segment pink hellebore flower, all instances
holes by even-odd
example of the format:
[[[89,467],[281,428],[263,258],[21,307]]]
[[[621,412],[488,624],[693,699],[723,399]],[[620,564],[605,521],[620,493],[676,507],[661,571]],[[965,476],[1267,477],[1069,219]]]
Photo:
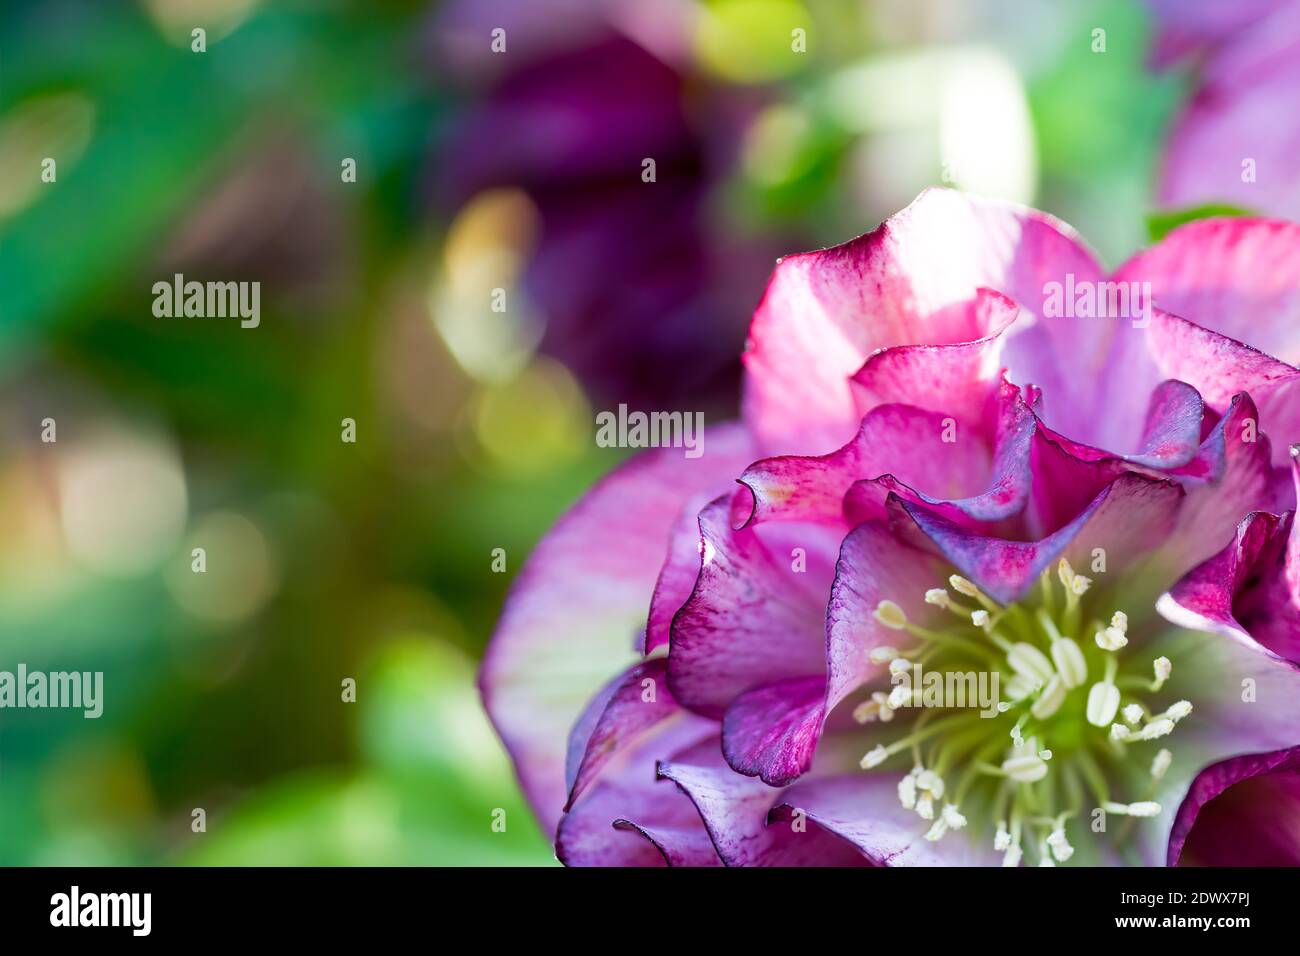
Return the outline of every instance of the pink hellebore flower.
[[[578,865],[851,865],[1163,862],[1198,862],[1300,861],[1300,552],[1289,511],[1296,500],[1285,443],[1300,438],[1300,283],[1300,226],[1255,219],[1206,220],[1185,225],[1108,277],[1069,226],[1038,212],[933,189],[871,233],[839,247],[782,259],[754,316],[747,348],[743,422],[711,428],[700,459],[666,447],[637,455],[594,487],[543,539],[515,583],[480,673],[485,703],[561,861]]]
[[[1223,202],[1277,216],[1300,219],[1300,169],[1294,160],[1300,120],[1300,0],[1147,0],[1155,19],[1156,35],[1151,59],[1158,68],[1176,61],[1192,61],[1197,75],[1193,93],[1171,130],[1160,175],[1159,196],[1162,205],[1175,208]]]

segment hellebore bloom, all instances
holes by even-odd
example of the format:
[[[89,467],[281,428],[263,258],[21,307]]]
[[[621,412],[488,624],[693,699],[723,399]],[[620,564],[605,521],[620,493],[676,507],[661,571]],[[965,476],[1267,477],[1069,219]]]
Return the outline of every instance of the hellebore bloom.
[[[532,199],[541,220],[540,240],[523,277],[525,291],[547,321],[540,347],[569,365],[598,403],[626,402],[640,409],[703,396],[733,403],[746,308],[734,280],[738,271],[759,282],[772,257],[750,240],[712,241],[706,208],[710,193],[734,159],[726,145],[741,139],[734,131],[746,116],[745,104],[703,87],[695,91],[685,71],[624,36],[599,30],[578,47],[511,59],[512,67],[462,117],[445,143],[440,160],[442,191],[455,204],[491,187],[519,187]],[[559,31],[568,34],[570,20],[561,14]]]
[[[1277,216],[1300,220],[1300,170],[1294,160],[1295,144],[1300,134],[1300,116],[1294,105],[1300,98],[1300,0],[1246,0],[1229,4],[1210,0],[1147,0],[1155,15],[1157,34],[1151,59],[1158,68],[1183,59],[1197,61],[1198,75],[1194,92],[1174,125],[1167,144],[1159,184],[1161,205],[1180,207],[1227,203]]]
[[[635,456],[592,489],[539,544],[515,582],[479,675],[486,705],[561,861],[576,865],[902,865],[1112,863],[1273,861],[1296,858],[1300,722],[1300,547],[1291,536],[1295,491],[1285,444],[1300,435],[1299,369],[1260,350],[1295,360],[1300,340],[1300,226],[1249,218],[1188,223],[1108,277],[1069,226],[1039,212],[932,189],[871,233],[841,246],[780,261],[750,326],[742,422],[713,427],[700,459],[667,447]]]

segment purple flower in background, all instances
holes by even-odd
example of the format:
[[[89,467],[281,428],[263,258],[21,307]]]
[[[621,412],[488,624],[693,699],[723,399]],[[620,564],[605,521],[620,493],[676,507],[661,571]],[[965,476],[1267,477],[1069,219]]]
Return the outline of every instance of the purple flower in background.
[[[547,534],[515,581],[479,676],[486,705],[560,859],[572,865],[889,865],[1297,862],[1295,749],[1300,743],[1300,604],[1291,527],[1296,492],[1286,442],[1300,436],[1299,370],[1266,353],[1293,358],[1300,296],[1300,226],[1255,218],[1192,222],[1107,276],[1069,226],[1036,211],[932,189],[873,232],[842,246],[781,261],[754,316],[746,352],[743,420],[711,429],[701,459],[667,447],[638,455],[602,480]]]
[[[537,25],[513,33],[523,52],[499,58],[507,66],[454,129],[441,152],[443,192],[456,204],[491,186],[523,188],[539,210],[540,242],[523,278],[525,292],[547,320],[541,348],[565,361],[598,401],[652,409],[683,400],[734,401],[745,315],[753,305],[742,290],[754,288],[775,256],[741,236],[715,241],[706,204],[712,189],[732,162],[738,127],[747,114],[744,97],[692,83],[680,65],[672,63],[623,34],[593,26],[578,32],[583,42],[536,50]],[[485,49],[486,26],[475,37]],[[644,163],[653,160],[652,182]]]
[[[1300,219],[1300,168],[1294,160],[1300,141],[1300,115],[1294,106],[1300,99],[1300,3],[1295,0],[1247,0],[1231,3],[1202,0],[1147,0],[1155,13],[1157,34],[1152,60],[1158,67],[1185,60],[1194,62],[1197,72],[1196,89],[1170,133],[1159,184],[1159,202],[1172,208],[1224,203],[1291,219]]]

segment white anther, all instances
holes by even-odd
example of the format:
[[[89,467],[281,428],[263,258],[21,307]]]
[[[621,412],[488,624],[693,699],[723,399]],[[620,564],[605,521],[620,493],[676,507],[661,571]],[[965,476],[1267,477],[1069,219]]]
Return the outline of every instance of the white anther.
[[[1039,720],[1043,720],[1049,718],[1059,710],[1066,697],[1067,689],[1060,675],[1053,674],[1042,692],[1032,705],[1030,710],[1033,717]]]
[[[1013,844],[1008,847],[1003,855],[1002,867],[1018,867],[1022,858],[1022,850],[1018,844]]]
[[[925,601],[929,604],[946,608],[952,604],[951,597],[945,589],[939,588],[933,588],[925,591]]]
[[[1110,802],[1103,804],[1103,809],[1110,813],[1138,817],[1152,817],[1158,815],[1161,811],[1160,803],[1152,801],[1141,801],[1129,804]]]
[[[888,600],[881,600],[873,614],[876,620],[884,626],[896,630],[903,630],[907,625],[907,616],[901,607],[895,602]]]
[[[1154,780],[1161,780],[1167,771],[1172,761],[1172,754],[1170,750],[1162,748],[1156,755],[1152,762],[1151,773]]]
[[[906,673],[912,668],[912,663],[905,658],[897,657],[890,662],[889,669],[891,675],[896,676]]]
[[[1055,863],[1050,856],[1047,845],[1044,843],[1039,845],[1039,867],[1055,867]]]
[[[1050,761],[1054,753],[1049,749],[1038,750],[1037,754],[1039,758],[1045,761]]]
[[[1165,716],[1176,722],[1183,719],[1192,713],[1193,707],[1192,703],[1187,700],[1179,700],[1165,711]]]
[[[1089,691],[1086,708],[1086,716],[1089,723],[1097,727],[1106,727],[1113,721],[1120,703],[1120,691],[1114,684],[1107,681],[1102,681],[1092,685]]]
[[[869,661],[874,664],[885,664],[899,656],[899,652],[896,648],[886,645],[882,645],[873,648],[869,651],[868,656]]]
[[[895,710],[909,705],[913,701],[914,695],[914,689],[910,686],[906,684],[901,684],[893,688],[888,697],[888,706]]]
[[[1153,663],[1153,667],[1155,678],[1154,689],[1158,690],[1170,677],[1172,670],[1172,664],[1169,658],[1163,656],[1156,659]]]
[[[1068,861],[1074,853],[1074,849],[1070,844],[1063,828],[1059,827],[1049,834],[1046,841],[1055,860],[1062,863]]]
[[[1060,558],[1057,567],[1057,574],[1058,578],[1067,591],[1071,589],[1071,583],[1076,575],[1068,561],[1064,558]]]
[[[949,828],[947,822],[941,817],[935,820],[925,834],[925,840],[933,842],[937,841],[945,835]]]
[[[954,804],[945,804],[942,813],[942,820],[946,823],[948,827],[954,830],[960,829],[966,826],[967,822],[967,818],[962,814]]]
[[[1006,775],[1017,783],[1031,783],[1042,779],[1048,774],[1048,765],[1035,752],[1025,755],[1010,757],[1002,763],[1001,768]]]
[[[1021,726],[1018,724],[1011,728],[1010,735],[1014,745],[1017,750],[1023,748],[1025,742],[1021,730]]]
[[[857,723],[862,724],[874,721],[879,717],[880,705],[878,701],[874,700],[868,700],[860,703],[855,707],[852,713],[852,717]]]
[[[901,779],[897,787],[899,800],[904,809],[911,810],[915,808],[917,800],[916,769]]]
[[[1051,651],[1052,660],[1067,689],[1082,685],[1087,676],[1087,665],[1082,652],[1077,643],[1071,638],[1062,638],[1052,642]]]
[[[922,770],[917,777],[917,784],[920,789],[930,794],[935,799],[942,798],[945,788],[944,783],[941,777],[932,770]]]
[[[979,598],[981,593],[974,583],[959,575],[950,575],[949,582],[953,589],[964,596]]]
[[[1018,642],[1011,647],[1007,654],[1008,663],[1013,671],[1044,685],[1052,678],[1054,672],[1050,661],[1039,649],[1025,642]]]
[[[889,722],[893,720],[895,715],[894,709],[888,705],[888,695],[882,691],[877,691],[872,693],[872,700],[878,705],[878,717],[881,722]]]
[[[1138,734],[1139,739],[1144,740],[1153,740],[1167,735],[1173,731],[1175,725],[1174,721],[1168,718],[1163,717],[1152,721],[1143,727]]]
[[[1116,651],[1127,645],[1128,639],[1122,631],[1112,626],[1096,632],[1095,639],[1097,646],[1106,651]]]
[[[916,805],[916,813],[923,819],[929,821],[934,819],[933,797],[928,793],[923,793],[918,799]]]
[[[1116,611],[1112,616],[1110,626],[1118,631],[1122,634],[1126,634],[1128,623],[1128,617],[1123,611]]]
[[[972,624],[977,627],[984,628],[990,623],[990,613],[986,610],[980,609],[972,612],[971,616]]]
[[[1135,725],[1141,720],[1144,715],[1142,707],[1135,703],[1131,703],[1123,708],[1121,712],[1124,719],[1129,725]]]
[[[1117,742],[1126,742],[1136,738],[1131,730],[1124,725],[1119,723],[1114,723],[1110,726],[1109,735],[1110,740]]]
[[[998,820],[997,829],[994,840],[994,850],[998,852],[1006,851],[1011,845],[1011,840],[1010,833],[1007,831],[1005,821]]]
[[[889,756],[888,752],[884,746],[878,745],[861,758],[860,766],[864,769],[871,769],[883,763]]]

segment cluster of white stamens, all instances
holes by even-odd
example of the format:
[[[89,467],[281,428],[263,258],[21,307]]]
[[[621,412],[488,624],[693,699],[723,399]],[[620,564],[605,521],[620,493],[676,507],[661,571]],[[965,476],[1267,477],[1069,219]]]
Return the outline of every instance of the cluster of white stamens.
[[[966,578],[953,574],[948,583],[958,598],[942,587],[925,591],[924,604],[951,612],[962,624],[936,630],[914,624],[897,601],[881,600],[873,613],[877,624],[918,638],[914,645],[874,647],[867,656],[872,664],[886,669],[894,688],[874,691],[852,713],[859,723],[892,721],[900,710],[921,704],[920,673],[957,670],[958,663],[990,668],[1003,679],[994,685],[996,707],[978,715],[958,713],[931,721],[931,711],[917,717],[908,735],[890,745],[877,744],[860,760],[863,769],[875,769],[908,749],[913,753],[913,770],[898,782],[899,804],[930,824],[924,836],[933,842],[968,823],[958,806],[971,788],[991,779],[993,792],[987,793],[998,821],[993,849],[1003,854],[1003,865],[1019,866],[1028,846],[1040,865],[1051,866],[1070,860],[1076,853],[1067,836],[1068,821],[1086,809],[1082,801],[1085,782],[1104,811],[1131,817],[1153,817],[1162,811],[1153,799],[1127,803],[1110,799],[1104,777],[1089,751],[1122,759],[1126,745],[1164,738],[1193,710],[1184,699],[1155,714],[1131,694],[1133,687],[1158,692],[1172,675],[1172,664],[1166,656],[1154,660],[1152,681],[1119,673],[1119,651],[1128,646],[1128,617],[1115,611],[1107,625],[1084,623],[1080,601],[1094,583],[1061,560],[1056,570],[1064,595],[1063,609],[1043,576],[1043,605],[1034,612],[1020,605],[1000,606]],[[1063,737],[1063,768],[1053,771],[1053,752],[1039,740],[1058,740],[1057,728],[1089,726],[1105,730],[1100,734],[1071,730]],[[980,734],[978,720],[999,717],[1016,711],[1006,736]],[[1171,764],[1173,754],[1162,748],[1150,766],[1152,792]],[[946,801],[943,775],[964,762],[966,768]],[[1086,651],[1071,635],[1091,626],[1097,649]],[[1068,799],[1066,812],[1054,813],[1051,805]],[[921,746],[934,748],[931,756],[923,759]]]

